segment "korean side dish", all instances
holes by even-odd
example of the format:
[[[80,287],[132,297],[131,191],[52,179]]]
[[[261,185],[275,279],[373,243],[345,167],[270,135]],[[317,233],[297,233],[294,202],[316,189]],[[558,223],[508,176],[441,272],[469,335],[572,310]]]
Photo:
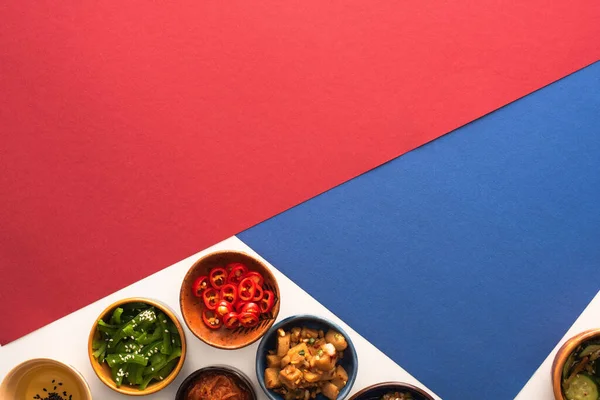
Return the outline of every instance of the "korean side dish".
[[[285,400],[304,400],[313,399],[320,393],[332,400],[336,399],[340,391],[346,384],[348,380],[348,375],[344,368],[337,363],[343,358],[343,352],[348,346],[345,336],[331,329],[326,334],[321,330],[310,329],[305,327],[296,327],[287,332],[281,329],[277,330],[277,348],[269,352],[267,356],[267,367],[265,371],[265,383],[267,388],[283,395]]]
[[[563,392],[567,400],[600,400],[598,388],[600,384],[600,339],[585,342],[576,348],[574,352],[569,355],[563,367],[561,384]]]
[[[415,399],[414,399],[411,393],[407,392],[402,392],[394,391],[396,392],[392,392],[384,394],[381,398],[381,400],[417,400]]]
[[[249,328],[257,326],[262,317],[263,318],[271,311],[275,304],[275,294],[264,285],[264,277],[259,272],[251,271],[242,263],[231,263],[224,267],[215,267],[211,269],[208,275],[198,277],[192,285],[193,294],[197,297],[202,299],[204,306],[202,314],[202,320],[208,328],[216,330],[222,327],[229,329],[236,329],[240,327]]]
[[[234,378],[226,374],[214,373],[207,373],[198,378],[189,388],[186,395],[186,400],[249,400],[250,398],[249,394],[242,388],[238,384]]]
[[[174,323],[161,311],[147,304],[141,303],[129,303],[115,309],[109,317],[98,321],[97,329],[92,345],[94,357],[101,363],[106,362],[111,369],[113,380],[118,388],[124,384],[143,390],[153,381],[160,381],[166,378],[176,366],[182,353],[181,337]]]

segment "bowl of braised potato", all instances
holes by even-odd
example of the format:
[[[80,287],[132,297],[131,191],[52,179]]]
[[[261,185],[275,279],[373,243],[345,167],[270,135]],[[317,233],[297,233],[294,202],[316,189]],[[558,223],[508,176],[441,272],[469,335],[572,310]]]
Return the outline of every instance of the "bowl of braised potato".
[[[343,400],[349,393],[358,373],[358,360],[356,351],[350,338],[338,325],[321,317],[306,315],[299,315],[284,319],[272,327],[263,338],[258,347],[256,361],[257,379],[262,389],[271,400]]]

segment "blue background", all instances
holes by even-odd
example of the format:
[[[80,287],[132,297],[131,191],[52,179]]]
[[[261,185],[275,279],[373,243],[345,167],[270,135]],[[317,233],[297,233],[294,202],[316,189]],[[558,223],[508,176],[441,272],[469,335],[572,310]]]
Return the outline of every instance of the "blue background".
[[[466,399],[506,400],[515,396],[600,288],[600,62],[589,67],[244,232],[239,237],[445,400]]]

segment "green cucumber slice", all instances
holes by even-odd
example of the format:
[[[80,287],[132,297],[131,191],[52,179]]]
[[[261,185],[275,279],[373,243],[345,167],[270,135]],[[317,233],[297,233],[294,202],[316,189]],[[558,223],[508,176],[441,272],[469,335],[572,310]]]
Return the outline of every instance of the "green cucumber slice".
[[[599,395],[598,388],[596,384],[588,375],[579,374],[574,377],[565,393],[567,400],[598,400]]]
[[[580,357],[584,357],[589,355],[599,350],[600,350],[600,345],[587,345],[580,354]]]

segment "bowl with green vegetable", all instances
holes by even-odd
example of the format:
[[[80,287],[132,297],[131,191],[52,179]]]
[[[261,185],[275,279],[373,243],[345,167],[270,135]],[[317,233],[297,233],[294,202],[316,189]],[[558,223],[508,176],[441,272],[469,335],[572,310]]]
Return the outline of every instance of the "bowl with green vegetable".
[[[566,341],[564,345],[560,348],[555,357],[552,368],[552,381],[555,400],[600,400],[600,329],[593,329],[581,333]]]
[[[171,383],[179,373],[184,363],[186,352],[186,342],[182,326],[173,312],[159,302],[144,298],[129,298],[115,302],[102,312],[92,327],[88,342],[88,354],[93,370],[102,382],[115,391],[128,395],[145,395],[157,392]]]
[[[355,393],[349,400],[433,400],[433,397],[422,389],[407,383],[397,382],[384,382],[369,386]]]

